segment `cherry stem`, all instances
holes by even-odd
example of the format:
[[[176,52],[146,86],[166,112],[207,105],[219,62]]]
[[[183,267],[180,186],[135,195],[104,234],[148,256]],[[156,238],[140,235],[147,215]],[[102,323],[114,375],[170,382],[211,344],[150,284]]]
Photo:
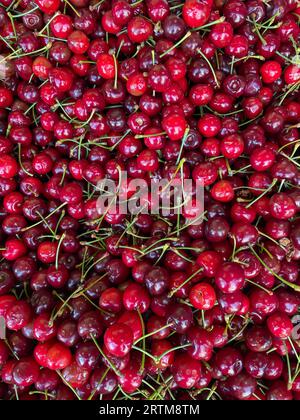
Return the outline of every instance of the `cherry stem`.
[[[109,359],[105,354],[99,345],[95,337],[91,334],[90,335],[90,336],[98,350],[101,355],[106,361],[110,367],[118,377],[122,376],[122,375],[116,367]]]
[[[250,248],[252,252],[256,257],[261,264],[274,276],[283,283],[288,286],[294,290],[298,292],[300,292],[300,286],[292,283],[284,279],[276,273],[269,267],[267,265],[259,256],[251,245],[249,245]]]
[[[24,232],[31,229],[32,228],[38,226],[43,223],[47,220],[57,212],[67,205],[67,203],[64,203],[62,204],[54,210],[47,216],[35,224],[22,229],[22,232]]]
[[[267,293],[269,296],[273,296],[274,295],[273,291],[270,290],[257,283],[253,282],[252,280],[246,279],[246,282],[253,285]]]
[[[220,88],[220,84],[215,72],[215,71],[211,63],[204,53],[202,52],[200,48],[198,48],[197,51],[207,63],[212,73],[216,84],[218,88]]]
[[[171,52],[179,46],[187,39],[192,35],[192,32],[190,31],[188,31],[185,36],[176,43],[170,48],[160,55],[160,58],[162,58],[169,54]]]
[[[78,400],[81,400],[80,396],[78,395],[76,391],[72,386],[72,385],[67,382],[59,370],[56,370],[56,372],[58,375],[62,380],[71,390],[74,394]]]
[[[274,179],[270,186],[260,195],[254,200],[246,206],[247,210],[249,208],[263,197],[271,191],[274,186],[275,186],[278,181],[277,177],[276,179],[275,177]]]
[[[179,286],[175,289],[170,292],[168,296],[170,298],[171,298],[182,288],[187,284],[195,277],[204,271],[202,267],[198,270],[191,276],[186,280]]]
[[[167,325],[162,327],[157,330],[147,334],[140,338],[134,342],[134,345],[137,345],[141,340],[146,339],[166,329],[167,328],[173,327],[171,326],[174,324],[167,324]]]
[[[61,246],[66,235],[65,232],[64,232],[59,240],[56,254],[55,265],[56,270],[58,270],[59,264],[59,254]]]

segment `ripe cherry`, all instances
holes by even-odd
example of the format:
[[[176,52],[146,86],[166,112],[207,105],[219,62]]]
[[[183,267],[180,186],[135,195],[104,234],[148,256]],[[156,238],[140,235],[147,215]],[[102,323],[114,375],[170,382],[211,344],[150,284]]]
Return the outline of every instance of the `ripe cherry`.
[[[175,358],[174,363],[171,370],[174,376],[174,381],[181,387],[179,388],[188,389],[193,388],[200,379],[201,375],[201,365],[199,361],[195,360],[189,356],[185,354],[178,354]]]
[[[22,359],[17,362],[14,367],[12,371],[12,376],[13,382],[17,385],[22,387],[29,386],[33,384],[37,381],[39,374],[39,367],[35,360],[29,358],[27,359]]]
[[[153,32],[153,27],[151,23],[149,21],[142,17],[133,17],[129,22],[127,27],[129,39],[133,42],[137,43],[141,43],[146,41],[152,36]]]
[[[46,359],[47,367],[52,370],[60,370],[64,369],[71,364],[72,360],[72,356],[71,352],[68,347],[67,347],[60,343],[56,343],[52,345],[51,344],[48,350],[46,355]]]
[[[32,313],[30,305],[26,302],[22,300],[12,304],[8,307],[6,312],[5,315],[5,319],[7,328],[14,331],[18,331],[20,330],[28,324],[31,319]]]
[[[267,324],[270,331],[275,337],[282,339],[286,339],[290,337],[292,333],[293,329],[293,325],[291,321],[288,316],[283,313],[281,313],[277,312],[269,317],[267,321]]]
[[[223,293],[233,293],[243,288],[245,284],[245,276],[243,268],[239,264],[235,263],[226,263],[221,266],[218,271],[216,275],[216,279],[215,280],[218,287]]]
[[[203,310],[209,310],[213,308],[216,302],[216,296],[214,288],[209,284],[207,283],[199,283],[192,288],[189,294],[189,298],[191,303],[196,309]]]
[[[189,27],[194,28],[200,27],[202,26],[208,21],[211,9],[210,9],[209,5],[204,3],[197,0],[189,0],[187,1],[186,1],[183,7],[183,17],[186,23]]]
[[[119,323],[120,324],[115,324],[107,329],[104,336],[104,343],[108,351],[114,356],[119,357],[123,357],[127,355],[130,351],[132,347],[134,339],[132,331],[127,325]]]
[[[4,155],[0,156],[0,177],[6,179],[13,178],[18,172],[18,165],[15,159],[12,157],[8,155]]]
[[[235,194],[232,185],[229,181],[220,181],[214,185],[211,192],[212,197],[216,200],[222,202],[229,202],[233,200]]]
[[[186,130],[188,126],[186,121],[182,116],[178,115],[172,115],[163,119],[162,125],[164,130],[166,131],[169,138],[173,141],[177,141],[182,140],[185,134]]]

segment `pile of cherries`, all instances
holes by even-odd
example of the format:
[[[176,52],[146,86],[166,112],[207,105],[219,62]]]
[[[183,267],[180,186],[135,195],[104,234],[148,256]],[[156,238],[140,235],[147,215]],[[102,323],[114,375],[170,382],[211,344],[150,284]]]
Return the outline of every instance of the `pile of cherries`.
[[[1,243],[0,280],[0,318],[5,321],[6,334],[0,342],[0,398],[6,400],[132,399],[151,400],[300,400],[300,275],[300,172],[299,141],[300,115],[300,3],[293,0],[2,0],[0,10],[0,233]],[[176,212],[176,203],[171,204],[169,213],[126,215],[108,210],[104,215],[97,212],[98,183],[105,178],[117,182],[124,201],[131,199],[130,180],[192,179],[204,186],[204,223],[195,223],[195,211]],[[144,209],[150,208],[152,197],[143,196]],[[126,183],[119,177],[124,170],[128,176]]]

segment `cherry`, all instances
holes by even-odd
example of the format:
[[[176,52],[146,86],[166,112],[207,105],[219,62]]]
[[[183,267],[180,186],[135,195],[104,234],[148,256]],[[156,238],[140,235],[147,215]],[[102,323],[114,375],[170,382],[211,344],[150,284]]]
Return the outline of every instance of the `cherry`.
[[[137,159],[137,167],[143,171],[151,172],[155,172],[158,168],[159,167],[159,163],[157,153],[153,150],[143,150],[139,155]]]
[[[284,73],[284,77],[285,81],[288,85],[292,85],[298,83],[300,79],[300,75],[299,66],[297,65],[291,65],[287,67]]]
[[[214,370],[218,376],[220,374],[223,376],[228,377],[234,377],[239,374],[242,370],[244,364],[242,356],[239,351],[231,347],[227,347],[229,348],[222,349],[217,352],[215,356],[214,363]]]
[[[4,155],[0,156],[0,177],[6,179],[13,178],[18,172],[18,165],[15,159],[12,157],[8,155]]]
[[[188,389],[193,388],[200,379],[202,370],[201,369],[201,365],[199,361],[195,360],[189,356],[185,354],[178,354],[175,358],[174,363],[172,367],[172,372],[174,376],[174,379],[177,385],[184,389]]]
[[[78,343],[79,339],[80,339],[79,335],[77,331],[77,325],[74,321],[70,320],[64,320],[66,321],[62,322],[58,328],[57,333],[57,339],[63,344],[69,347],[71,347]]]
[[[132,330],[125,324],[118,323],[112,326],[107,329],[104,336],[104,341],[106,348],[113,356],[120,357],[125,357],[130,351],[132,347],[134,339]]]
[[[210,13],[210,9],[209,5],[198,1],[199,0],[189,0],[184,4],[183,9],[183,17],[186,23],[189,27],[194,28],[200,27],[202,26],[208,21]]]
[[[214,115],[210,114],[207,114],[201,118],[198,123],[198,128],[201,134],[206,137],[213,137],[217,135],[221,129],[221,127],[222,127],[220,118]]]
[[[68,36],[67,41],[67,43],[70,50],[75,54],[83,54],[88,50],[89,44],[89,40],[85,33],[81,31],[74,31]]]
[[[0,344],[0,363],[1,369],[9,358],[9,350],[5,343],[1,341]]]
[[[218,48],[223,48],[229,45],[232,40],[233,36],[233,29],[230,23],[226,22],[222,22],[215,25],[210,33],[209,37],[211,42]]]
[[[6,108],[11,106],[13,102],[13,97],[12,92],[8,89],[4,87],[1,87],[0,90],[1,97],[0,104],[0,108]]]
[[[168,312],[168,317],[167,321],[168,325],[170,324],[172,329],[181,334],[185,333],[192,325],[193,323],[193,314],[190,308],[183,304],[175,304],[170,307],[170,308]]]
[[[86,384],[89,378],[90,371],[86,368],[80,367],[74,362],[64,369],[62,373],[64,378],[66,382],[70,384],[72,387],[79,388]]]
[[[264,83],[269,84],[273,83],[281,77],[282,70],[280,64],[276,61],[269,61],[265,63],[264,63],[260,70],[262,77]]]
[[[270,200],[270,207],[271,215],[275,218],[280,220],[284,220],[292,218],[296,213],[297,209],[294,200],[286,194],[282,193],[277,193],[279,194],[274,194]]]
[[[55,337],[57,329],[55,324],[52,323],[48,314],[44,313],[36,317],[33,324],[33,334],[35,339],[41,342],[47,341]]]
[[[99,395],[111,395],[116,389],[118,385],[118,383],[117,376],[113,373],[115,372],[109,371],[107,374],[104,366],[102,366],[95,369],[90,379],[90,383],[91,387],[96,394]]]
[[[133,11],[132,7],[125,1],[121,0],[115,3],[112,8],[112,15],[114,20],[117,25],[123,26],[127,24],[129,22],[133,15]]]
[[[131,41],[137,43],[141,43],[146,41],[152,36],[153,32],[153,28],[151,23],[144,18],[142,17],[133,17],[129,22],[127,28],[128,32],[128,36]]]
[[[140,372],[140,362],[136,360],[132,360],[125,369],[122,370],[122,374],[119,378],[119,383],[122,388],[122,390],[126,392],[127,393],[132,393],[136,391],[140,386],[142,382],[143,378],[142,374]]]
[[[83,343],[79,344],[76,353],[75,357],[77,365],[88,369],[94,369],[96,366],[100,357],[99,352],[97,348],[94,343],[88,342],[87,343]]]
[[[244,142],[241,136],[235,135],[229,135],[231,136],[226,136],[222,141],[220,147],[221,151],[224,156],[225,157],[229,159],[236,159],[241,156],[244,150]]]
[[[110,288],[105,290],[104,290],[100,297],[99,301],[99,305],[103,310],[107,310],[111,312],[116,313],[120,312],[122,309],[122,292],[115,288]]]
[[[218,201],[223,202],[229,202],[233,200],[234,196],[234,191],[232,185],[229,181],[220,181],[213,186],[211,193],[213,198]]]
[[[255,326],[249,330],[245,335],[245,340],[246,344],[249,349],[250,350],[254,352],[265,352],[269,350],[272,346],[272,337],[268,330],[263,327]]]
[[[178,115],[173,115],[167,117],[163,119],[162,125],[164,130],[166,131],[169,138],[173,141],[177,141],[182,140],[186,131],[187,127],[187,123],[185,119],[182,116]]]
[[[32,359],[28,358],[29,359],[22,359],[17,362],[14,367],[12,371],[12,379],[15,384],[22,387],[29,386],[33,384],[38,380],[39,372],[39,367],[37,363]]]
[[[227,382],[230,389],[231,393],[236,399],[241,400],[246,400],[252,396],[255,392],[257,387],[257,383],[256,380],[249,375],[245,373],[242,373],[232,378],[229,378]]]
[[[188,341],[192,346],[187,349],[188,354],[194,359],[197,360],[207,361],[211,360],[213,352],[213,344],[209,333],[203,329],[197,327],[193,327],[188,330],[186,336]]]
[[[239,264],[235,263],[226,263],[221,266],[218,271],[215,278],[216,284],[220,290],[224,293],[233,293],[243,288],[245,284],[245,276],[243,268]]]
[[[268,318],[267,323],[268,327],[270,331],[275,337],[283,339],[286,339],[290,337],[292,333],[293,329],[293,325],[291,321],[287,315],[277,312],[279,313],[275,313]]]
[[[51,30],[54,36],[63,39],[67,39],[70,34],[72,33],[72,29],[73,23],[71,17],[65,14],[61,14],[57,15],[51,20],[50,25]]]
[[[203,274],[207,277],[211,277],[211,278],[215,277],[216,273],[222,262],[222,258],[221,257],[217,252],[213,251],[205,251],[201,253],[197,259],[197,263],[203,270]]]
[[[42,0],[37,0],[37,4],[40,9],[45,13],[52,15],[59,9],[60,4],[59,0],[52,0],[48,1]]]
[[[283,364],[282,360],[278,355],[274,353],[269,355],[267,365],[264,373],[264,377],[268,380],[278,380],[282,376],[283,370]]]
[[[192,288],[189,294],[189,297],[190,301],[195,308],[201,310],[209,310],[213,308],[216,302],[216,295],[214,289],[210,284],[206,283],[199,283]]]
[[[169,284],[169,275],[166,269],[159,267],[155,268],[153,268],[146,273],[145,274],[144,278],[144,282],[150,294],[153,296],[161,295],[168,290]]]
[[[123,297],[123,304],[125,308],[126,309],[130,311],[134,310],[138,310],[141,314],[147,311],[150,306],[151,301],[149,296],[145,289],[145,288],[138,284],[132,284],[128,286],[124,292]]]
[[[72,360],[72,356],[70,351],[67,347],[62,344],[58,343],[56,343],[52,345],[51,344],[47,352],[46,357],[46,363],[48,368],[52,370],[60,370],[64,369],[71,364]]]
[[[206,162],[204,163],[200,164],[196,167],[195,168],[193,172],[193,178],[196,182],[197,181],[203,185],[203,186],[207,186],[211,185],[217,180],[218,176],[218,171],[216,165],[212,162]]]
[[[274,384],[268,392],[267,395],[267,400],[270,401],[290,401],[293,399],[292,392],[288,390],[286,384],[283,382],[279,381],[275,383]]]
[[[50,391],[50,392],[54,391],[58,388],[59,384],[59,377],[56,373],[51,371],[47,369],[43,369],[39,374],[37,381],[36,380],[35,386],[38,391],[43,392]]]
[[[19,301],[9,306],[5,314],[6,325],[8,329],[16,331],[20,330],[28,324],[31,318],[32,313],[30,305],[25,301]]]
[[[79,318],[77,326],[77,330],[80,337],[84,339],[97,338],[102,334],[103,329],[103,325],[101,317],[102,316],[95,311],[89,311],[91,312],[86,312]]]

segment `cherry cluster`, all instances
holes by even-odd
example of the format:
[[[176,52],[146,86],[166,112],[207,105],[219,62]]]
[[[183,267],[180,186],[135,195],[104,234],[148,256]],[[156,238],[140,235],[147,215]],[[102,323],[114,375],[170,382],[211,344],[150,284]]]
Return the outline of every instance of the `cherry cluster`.
[[[295,0],[0,0],[0,234],[1,242],[0,281],[0,317],[5,321],[6,333],[0,341],[0,398],[25,400],[118,399],[164,400],[300,400],[300,273],[300,175],[299,171],[300,85],[300,4]],[[133,180],[182,180],[192,179],[204,187],[203,223],[195,223],[195,213],[170,207],[168,215],[145,211],[133,216],[107,210],[104,215],[97,212],[98,183],[105,178],[117,182],[125,200],[133,196],[129,184]],[[144,210],[151,207],[151,196],[143,197]],[[126,183],[119,177],[124,170],[128,176]]]

